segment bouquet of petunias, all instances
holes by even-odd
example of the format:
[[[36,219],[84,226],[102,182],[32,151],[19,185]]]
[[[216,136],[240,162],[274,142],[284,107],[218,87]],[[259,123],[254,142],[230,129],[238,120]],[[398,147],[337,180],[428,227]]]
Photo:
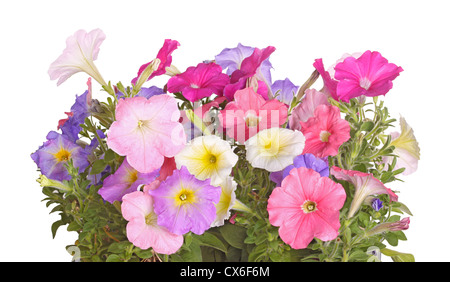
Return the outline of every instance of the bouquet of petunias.
[[[272,81],[270,57],[275,50],[272,46],[261,49],[240,45],[222,50],[213,60],[204,61],[181,72],[172,63],[172,53],[180,46],[177,41],[167,39],[154,59],[140,67],[135,78],[129,84],[105,82],[94,63],[105,35],[100,29],[88,33],[82,29],[68,38],[66,49],[50,66],[49,75],[60,84],[77,72],[88,73],[87,90],[76,99],[65,119],[58,120],[57,131],[50,131],[45,142],[31,156],[41,174],[38,181],[43,188],[46,204],[62,217],[51,226],[53,237],[61,225],[79,234],[78,240],[68,250],[78,250],[77,260],[90,261],[378,261],[381,253],[397,261],[414,261],[413,255],[388,249],[406,238],[402,230],[408,229],[410,212],[406,205],[400,202],[393,182],[417,169],[419,147],[412,130],[403,117],[399,118],[399,130],[386,132],[397,124],[380,98],[392,88],[394,80],[403,70],[375,51],[346,55],[326,71],[322,59],[316,59],[311,66],[312,75],[299,87],[288,79]],[[107,97],[106,101],[96,100],[100,93],[92,92],[91,77],[100,84]],[[154,76],[167,76],[166,85],[144,87]],[[324,83],[320,90],[311,88],[319,77]]]

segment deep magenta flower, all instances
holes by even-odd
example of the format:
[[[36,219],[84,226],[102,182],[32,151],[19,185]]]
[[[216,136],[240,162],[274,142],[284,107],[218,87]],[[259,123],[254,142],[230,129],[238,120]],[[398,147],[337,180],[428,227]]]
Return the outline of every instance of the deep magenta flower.
[[[170,66],[172,62],[172,57],[171,55],[173,51],[177,49],[180,45],[178,41],[169,39],[166,39],[162,47],[159,51],[156,58],[160,60],[161,61],[159,65],[157,70],[153,72],[147,80],[147,81],[151,79],[156,76],[162,75],[166,73],[166,67],[170,67]],[[132,84],[136,84],[137,81],[139,77],[146,68],[149,65],[154,61],[150,61],[150,62],[145,64],[140,67],[136,77],[132,80]]]
[[[269,215],[269,220],[272,225],[281,227],[279,229],[280,238],[294,249],[302,249],[307,247],[314,237],[324,241],[328,241],[338,237],[340,225],[339,215],[346,198],[346,194],[342,185],[335,182],[327,177],[321,177],[319,173],[311,169],[302,167],[292,169],[289,174],[283,181],[280,187],[275,188],[269,198],[267,208]]]
[[[115,201],[121,201],[123,196],[129,193],[136,191],[138,186],[144,184],[150,183],[155,180],[160,171],[156,170],[150,173],[140,173],[129,164],[126,157],[123,162],[119,168],[115,173],[110,175],[104,179],[102,188],[98,192],[102,197],[106,201],[112,203]]]
[[[171,232],[175,234],[181,235],[190,231],[199,235],[204,233],[211,225],[216,217],[216,210],[215,206],[219,201],[221,192],[221,188],[210,185],[210,180],[198,180],[194,175],[190,174],[186,167],[182,166],[180,170],[176,170],[162,182],[158,188],[148,191],[154,200],[154,207],[155,213],[158,217],[158,225],[166,227]]]
[[[178,92],[182,92],[183,96],[190,101],[194,102],[205,97],[208,97],[214,94],[222,97],[224,88],[229,82],[229,76],[223,73],[222,74],[222,69],[218,64],[212,63],[200,63],[195,67],[190,67],[183,73],[177,75],[170,78],[167,84],[167,90],[172,93]]]
[[[378,52],[368,50],[358,58],[350,56],[340,63],[335,66],[335,77],[339,82],[336,89],[337,95],[340,99],[346,102],[353,98],[363,95],[371,97],[382,95],[384,95],[391,89],[393,85],[392,81],[398,76],[403,69],[392,63],[390,63]]]

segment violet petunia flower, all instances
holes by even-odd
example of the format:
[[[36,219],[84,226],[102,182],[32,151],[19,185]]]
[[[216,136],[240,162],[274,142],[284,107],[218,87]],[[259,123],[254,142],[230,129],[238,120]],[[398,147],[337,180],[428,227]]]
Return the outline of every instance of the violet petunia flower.
[[[129,164],[126,157],[123,162],[119,168],[115,173],[110,175],[104,179],[102,188],[98,192],[102,197],[106,201],[112,203],[115,201],[121,201],[123,196],[127,194],[132,192],[137,191],[138,186],[147,184],[153,182],[159,174],[159,170],[156,170],[150,173],[140,173]]]
[[[371,204],[372,208],[376,211],[378,211],[383,207],[383,203],[380,199],[376,198],[374,198],[371,202]]]
[[[288,105],[290,105],[299,88],[300,87],[295,85],[287,78],[283,79],[285,80],[278,80],[273,83],[271,87],[272,92],[275,96],[275,98],[284,103]]]
[[[171,232],[175,234],[181,235],[190,231],[196,234],[200,235],[210,228],[216,217],[216,205],[219,201],[221,193],[221,188],[210,185],[210,180],[198,180],[194,175],[190,174],[186,167],[182,166],[180,170],[175,170],[172,175],[166,178],[157,189],[148,191],[154,200],[154,210],[158,218],[157,224],[165,227]]]
[[[57,132],[51,131],[47,136],[47,141],[34,153],[31,156],[39,168],[42,174],[51,179],[61,181],[66,180],[70,180],[71,178],[65,166],[70,159],[73,163],[74,167],[78,168],[80,173],[84,171],[89,164],[87,159],[88,155],[88,152],[67,138]]]
[[[293,164],[286,167],[283,171],[273,172],[270,175],[270,179],[275,183],[277,187],[280,187],[283,179],[288,176],[290,171],[294,168],[304,167],[307,168],[312,169],[320,174],[321,177],[329,177],[329,167],[327,162],[320,158],[315,157],[313,154],[303,154],[294,158]]]

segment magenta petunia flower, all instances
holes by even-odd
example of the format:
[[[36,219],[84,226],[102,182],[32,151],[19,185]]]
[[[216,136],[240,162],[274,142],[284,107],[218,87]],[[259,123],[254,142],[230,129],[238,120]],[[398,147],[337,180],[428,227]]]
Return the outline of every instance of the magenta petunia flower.
[[[361,205],[367,197],[373,195],[388,194],[391,200],[397,201],[399,197],[388,188],[386,188],[382,182],[374,177],[372,174],[356,171],[350,170],[346,170],[333,166],[330,171],[333,176],[340,180],[343,180],[351,183],[355,188],[355,192],[353,200],[351,204],[350,209],[348,214],[348,218],[351,218],[357,211]]]
[[[339,108],[331,105],[318,105],[314,112],[314,117],[309,118],[307,122],[300,122],[301,126],[301,130],[306,139],[305,147],[303,153],[310,153],[320,158],[337,155],[340,146],[350,138],[350,126],[348,122],[340,117],[340,112]]]
[[[147,184],[155,180],[155,179],[159,174],[158,169],[150,173],[140,173],[129,164],[125,158],[123,162],[119,168],[114,174],[110,175],[104,179],[103,183],[103,187],[99,189],[98,193],[100,194],[105,201],[112,203],[115,201],[121,201],[123,196],[129,193],[136,191],[138,186],[143,184]]]
[[[308,89],[305,91],[305,95],[300,104],[295,107],[291,112],[289,119],[289,128],[293,130],[301,130],[301,126],[300,122],[306,122],[309,118],[314,116],[314,112],[318,105],[329,105],[328,99],[327,95],[314,89]]]
[[[149,99],[142,97],[137,97],[120,99],[116,108],[116,119],[111,126],[108,133],[107,140],[108,146],[118,154],[127,157],[129,164],[138,171],[144,173],[149,173],[162,166],[165,157],[172,157],[182,150],[186,142],[186,138],[183,127],[178,121],[180,117],[180,113],[175,98],[165,94],[153,96]]]
[[[281,186],[274,189],[268,200],[268,204],[267,209],[269,213],[269,220],[272,225],[281,227],[279,229],[280,238],[294,249],[302,249],[307,247],[314,237],[324,241],[329,241],[337,237],[340,226],[339,215],[339,211],[344,204],[346,197],[345,189],[339,184],[327,177],[321,177],[319,173],[311,169],[300,167],[291,169],[289,174],[282,182]]]
[[[223,73],[222,74],[222,69],[218,64],[212,63],[204,64],[206,63],[201,63],[194,67],[189,67],[185,72],[170,78],[167,84],[167,90],[172,93],[178,92],[182,92],[183,96],[190,101],[194,102],[205,97],[208,97],[214,94],[222,97],[224,88],[229,82],[229,76]]]
[[[172,175],[166,178],[157,189],[151,190],[148,192],[154,199],[154,208],[158,218],[158,224],[167,228],[170,232],[181,235],[191,231],[198,235],[202,234],[209,228],[216,217],[216,210],[215,206],[219,201],[221,192],[221,188],[210,185],[209,179],[205,180],[198,180],[194,175],[190,174],[186,167],[182,166],[180,170],[175,170]]]
[[[170,232],[164,227],[157,224],[157,216],[153,210],[154,202],[151,196],[144,192],[139,191],[135,191],[124,196],[121,206],[122,215],[128,222],[126,229],[127,237],[130,242],[137,247],[144,249],[152,248],[156,253],[165,254],[173,254],[183,245],[183,236],[174,234]]]
[[[324,85],[323,89],[321,91],[327,95],[332,97],[335,100],[339,101],[339,97],[338,97],[336,92],[337,90],[337,83],[339,82],[332,78],[330,74],[327,70],[326,72],[322,59],[316,59],[313,65],[320,74],[322,77]]]
[[[251,137],[260,131],[269,128],[282,126],[287,121],[288,110],[285,104],[275,99],[269,100],[267,101],[260,95],[254,92],[253,88],[250,87],[236,92],[234,96],[234,100],[226,105],[225,109],[220,112],[219,117],[221,124],[226,130],[226,134],[242,144]]]
[[[336,89],[337,95],[340,99],[346,102],[353,98],[363,95],[371,97],[382,95],[384,95],[391,89],[393,85],[392,81],[398,76],[403,69],[394,64],[390,63],[378,52],[374,51],[372,52],[368,50],[358,58],[350,56],[343,61],[335,66],[335,77],[339,82]]]
[[[156,58],[160,60],[161,61],[159,65],[157,70],[153,72],[147,80],[149,80],[154,77],[157,76],[162,75],[166,73],[166,67],[170,67],[170,66],[172,62],[172,57],[171,55],[173,51],[177,49],[180,45],[178,41],[169,39],[166,39],[162,47],[159,51]],[[140,67],[136,77],[132,80],[132,84],[136,84],[137,81],[139,77],[149,64],[150,65],[153,61],[150,62],[145,64]]]

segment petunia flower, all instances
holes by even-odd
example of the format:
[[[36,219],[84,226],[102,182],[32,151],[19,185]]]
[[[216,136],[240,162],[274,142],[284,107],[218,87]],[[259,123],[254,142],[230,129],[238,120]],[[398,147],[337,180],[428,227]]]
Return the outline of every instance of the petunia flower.
[[[391,232],[405,230],[409,229],[410,219],[409,217],[405,217],[399,221],[393,222],[389,222],[381,223],[369,230],[366,234],[367,237],[386,232]]]
[[[243,89],[247,87],[248,80],[254,77],[262,83],[257,84],[265,91],[258,91],[256,92],[266,99],[273,96],[270,89],[271,83],[270,78],[265,75],[261,75],[261,69],[263,62],[267,60],[271,54],[275,51],[275,47],[269,46],[263,49],[255,48],[253,52],[250,56],[245,58],[242,62],[239,68],[234,71],[231,75],[230,79],[230,83],[224,89],[224,96],[230,101],[232,101],[237,90]]]
[[[340,111],[338,107],[330,105],[318,105],[314,112],[314,117],[309,118],[306,122],[300,122],[301,126],[301,131],[304,135],[306,139],[306,144],[303,153],[311,153],[320,158],[337,155],[340,146],[350,138],[350,126],[348,122],[340,117]]]
[[[172,157],[182,150],[186,141],[186,137],[182,126],[178,121],[180,117],[180,113],[175,98],[168,95],[157,95],[148,99],[141,97],[128,98],[119,100],[116,109],[116,119],[111,126],[108,133],[107,142],[108,146],[119,155],[126,156],[130,165],[140,172],[145,173],[149,173],[162,166],[165,157]]]
[[[395,147],[394,151],[393,153],[398,156],[396,164],[394,170],[402,168],[406,168],[405,169],[402,174],[408,175],[416,171],[418,166],[418,162],[420,159],[420,149],[417,141],[414,135],[413,129],[411,128],[403,117],[400,118],[401,133],[395,132],[391,133],[392,139],[391,145]],[[392,162],[393,157],[384,157],[383,162],[388,163]]]
[[[238,162],[238,156],[234,154],[230,145],[228,142],[215,135],[211,135],[207,136],[201,136],[191,140],[180,153],[175,156],[175,161],[179,169],[183,166],[185,166],[189,172],[201,180],[211,179],[211,185],[218,185],[224,181],[231,173],[233,166]]]
[[[280,238],[294,249],[305,249],[313,239],[315,237],[323,241],[329,241],[335,239],[338,235],[340,226],[339,215],[339,211],[344,204],[346,197],[345,191],[341,184],[336,183],[327,177],[321,177],[318,173],[311,169],[302,167],[292,169],[289,174],[283,181],[280,187],[275,188],[269,198],[267,208],[269,215],[269,220],[272,225],[280,227],[279,232]]]
[[[139,191],[135,191],[124,196],[122,200],[121,209],[123,217],[128,221],[126,228],[127,239],[135,246],[144,250],[151,248],[157,253],[164,254],[172,254],[181,248],[184,239],[182,235],[177,235],[170,232],[164,227],[157,224],[158,218],[154,211],[154,200],[149,194]]]
[[[161,182],[160,186],[156,189],[148,191],[150,195],[154,198],[154,208],[155,212],[158,217],[158,225],[166,227],[171,232],[180,235],[184,234],[190,231],[196,234],[200,235],[210,228],[212,223],[216,217],[216,210],[215,206],[219,201],[222,188],[210,185],[210,180],[200,180],[190,173],[184,165],[180,170],[175,170],[172,175],[166,178],[166,180]]]
[[[156,170],[150,173],[141,173],[136,170],[128,163],[126,157],[121,165],[114,174],[112,174],[105,178],[103,182],[103,187],[98,190],[98,192],[102,197],[106,201],[112,203],[115,201],[121,201],[123,196],[129,193],[136,191],[138,187],[143,184],[147,184],[153,181],[158,175],[160,171]]]
[[[299,105],[292,109],[291,114],[289,118],[289,128],[295,130],[301,130],[301,122],[307,122],[310,117],[314,117],[314,112],[318,105],[330,105],[327,95],[314,89],[306,89],[304,97]]]
[[[221,192],[219,201],[216,205],[216,217],[210,227],[215,227],[224,225],[225,220],[229,219],[231,214],[230,210],[232,209],[236,202],[236,196],[235,191],[237,187],[237,183],[234,181],[233,177],[229,176],[219,185],[221,188]]]
[[[275,183],[277,187],[281,186],[282,180],[289,174],[290,170],[294,168],[303,167],[312,169],[317,172],[323,177],[329,177],[329,169],[328,162],[322,159],[318,158],[311,154],[303,154],[294,158],[292,165],[287,166],[284,170],[276,172],[272,172],[270,175],[270,179]]]
[[[245,142],[245,147],[247,151],[246,159],[250,162],[253,167],[261,168],[271,172],[279,171],[282,170],[293,163],[294,158],[302,153],[305,142],[305,138],[301,132],[283,128],[273,127],[273,128],[262,130]]]
[[[357,171],[349,170],[344,170],[338,167],[333,166],[330,171],[333,176],[340,180],[346,181],[350,183],[354,186],[355,190],[354,197],[351,204],[348,214],[348,218],[352,218],[367,197],[373,195],[388,194],[391,200],[396,201],[398,199],[397,195],[387,188],[384,185],[380,180],[376,179],[373,175],[369,173],[365,173]]]
[[[391,89],[393,85],[392,81],[398,76],[403,69],[394,64],[390,63],[379,52],[367,50],[358,59],[351,56],[335,66],[335,73],[334,77],[339,81],[337,85],[336,92],[338,98],[346,102],[347,102],[352,98],[358,97],[362,95],[372,97],[386,94]]]
[[[172,61],[172,57],[171,55],[173,51],[177,49],[180,45],[178,41],[169,39],[166,39],[162,47],[159,51],[156,57],[160,62],[158,68],[148,77],[147,81],[151,79],[156,76],[162,75],[166,73],[166,68],[171,66]],[[144,71],[153,61],[151,61],[143,65],[139,68],[137,75],[131,82],[135,85],[141,75]]]
[[[170,93],[181,92],[184,97],[190,101],[194,102],[205,97],[209,97],[213,94],[220,96],[222,96],[224,87],[229,83],[229,76],[223,73],[222,74],[222,69],[218,64],[212,63],[204,64],[206,63],[200,63],[195,67],[190,67],[183,73],[177,75],[170,78],[167,84],[167,89]]]
[[[61,181],[66,180],[70,180],[71,178],[65,166],[70,159],[73,163],[74,167],[78,168],[80,173],[84,171],[89,164],[87,159],[88,153],[84,149],[57,132],[51,131],[47,136],[47,141],[34,153],[31,156],[39,168],[42,174],[51,179]]]
[[[276,99],[286,104],[286,105],[290,105],[299,88],[300,87],[295,85],[287,78],[283,79],[285,80],[278,80],[273,83],[271,87],[272,92]]]
[[[78,72],[84,72],[93,78],[102,85],[107,85],[94,63],[98,56],[100,44],[105,40],[105,35],[101,29],[94,29],[88,33],[84,30],[79,30],[76,32],[66,40],[66,47],[63,52],[50,66],[48,71],[51,80],[59,79],[57,83],[58,86],[74,74]]]
[[[335,100],[339,101],[339,97],[337,95],[337,87],[338,81],[337,81],[332,77],[328,71],[326,71],[322,59],[316,59],[313,65],[315,68],[320,74],[323,80],[324,88],[320,91],[331,97]]]
[[[265,129],[273,127],[281,127],[286,121],[288,113],[287,105],[275,99],[269,100],[267,101],[259,95],[251,88],[245,88],[245,89],[237,91],[234,96],[234,101],[227,104],[224,110],[220,111],[219,119],[228,136],[243,144],[247,140],[258,132]]]

